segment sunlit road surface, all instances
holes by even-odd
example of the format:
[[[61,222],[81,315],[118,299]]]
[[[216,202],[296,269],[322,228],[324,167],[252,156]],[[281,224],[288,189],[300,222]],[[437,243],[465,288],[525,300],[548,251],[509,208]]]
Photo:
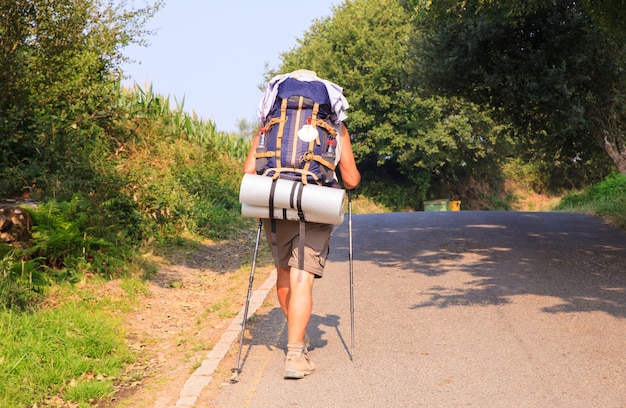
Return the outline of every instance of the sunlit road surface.
[[[244,368],[237,384],[225,384],[211,401],[199,400],[197,406],[226,407],[614,407],[626,408],[626,233],[607,226],[595,218],[574,213],[456,212],[423,212],[353,216],[354,292],[355,341],[352,345],[349,289],[348,222],[336,229],[331,242],[331,255],[324,278],[315,282],[313,315],[308,331],[313,343],[310,354],[318,369],[303,380],[282,380],[286,343],[286,326],[278,306],[255,317],[250,340],[246,340]],[[355,353],[353,362],[350,353],[353,346]]]

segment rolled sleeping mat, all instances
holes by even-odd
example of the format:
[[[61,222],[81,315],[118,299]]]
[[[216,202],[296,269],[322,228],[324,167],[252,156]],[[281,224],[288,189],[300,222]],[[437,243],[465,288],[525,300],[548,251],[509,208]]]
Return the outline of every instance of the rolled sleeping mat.
[[[298,200],[300,196],[301,207],[307,221],[334,224],[339,224],[343,223],[344,208],[346,195],[345,190],[336,188],[320,186],[313,184],[303,184],[298,181],[279,179],[274,180],[270,177],[251,174],[245,174],[242,181],[239,198],[240,203],[254,207],[266,209],[265,213],[267,217],[244,214],[242,209],[242,215],[252,217],[267,218],[269,214],[270,195],[272,194],[272,184],[276,183],[274,188],[273,205],[275,209],[295,210],[297,216]],[[281,216],[275,218],[285,218]]]
[[[327,215],[321,215],[309,213],[305,213],[305,221],[312,222],[338,225],[343,223],[344,215],[343,211],[341,213],[333,216]],[[247,217],[270,219],[270,209],[267,207],[259,207],[246,204],[242,204],[242,216]],[[297,210],[291,209],[286,209],[274,208],[274,219],[283,219],[295,221],[300,221]]]

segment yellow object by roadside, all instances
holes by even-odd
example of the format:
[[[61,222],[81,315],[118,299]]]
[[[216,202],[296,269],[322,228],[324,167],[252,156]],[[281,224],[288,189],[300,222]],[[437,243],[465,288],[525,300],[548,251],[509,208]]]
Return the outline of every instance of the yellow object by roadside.
[[[449,204],[449,211],[460,211],[460,209],[461,201],[459,200],[455,201],[450,201]]]

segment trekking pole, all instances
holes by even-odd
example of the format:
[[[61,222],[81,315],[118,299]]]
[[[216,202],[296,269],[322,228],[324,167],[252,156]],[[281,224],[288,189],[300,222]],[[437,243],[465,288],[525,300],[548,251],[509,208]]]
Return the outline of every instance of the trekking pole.
[[[234,373],[232,378],[230,380],[231,383],[236,383],[239,379],[239,375],[242,371],[240,365],[240,361],[247,318],[249,305],[251,297],[251,293],[254,279],[254,274],[261,232],[262,225],[262,221],[259,220],[257,231],[256,241],[255,246],[248,287],[246,303],[245,303],[240,340],[236,364],[231,370]]]
[[[354,347],[354,330],[354,290],[353,267],[353,258],[352,227],[352,195],[351,190],[348,190],[348,196],[349,200],[348,202],[349,218],[348,222],[349,226],[349,269],[350,291],[350,303],[351,325],[351,359],[354,363],[355,356]]]

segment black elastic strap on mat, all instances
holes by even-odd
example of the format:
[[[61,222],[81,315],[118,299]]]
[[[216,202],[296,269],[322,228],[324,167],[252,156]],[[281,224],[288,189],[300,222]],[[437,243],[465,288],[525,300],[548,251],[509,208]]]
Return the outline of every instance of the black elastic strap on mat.
[[[279,266],[279,262],[277,245],[276,228],[276,220],[274,216],[274,196],[277,183],[277,179],[273,179],[269,197],[269,217],[271,229],[270,228],[271,245],[274,262],[277,267]]]
[[[299,241],[298,252],[299,256],[298,263],[298,269],[302,271],[304,268],[304,258],[305,236],[306,224],[304,214],[302,207],[302,195],[304,187],[304,184],[298,182],[299,190],[297,196],[297,208],[299,219]]]
[[[296,195],[296,190],[300,184],[301,183],[295,182],[291,184],[293,185],[292,186],[290,194],[290,207],[293,209],[297,208],[296,207],[296,199],[295,201]]]

